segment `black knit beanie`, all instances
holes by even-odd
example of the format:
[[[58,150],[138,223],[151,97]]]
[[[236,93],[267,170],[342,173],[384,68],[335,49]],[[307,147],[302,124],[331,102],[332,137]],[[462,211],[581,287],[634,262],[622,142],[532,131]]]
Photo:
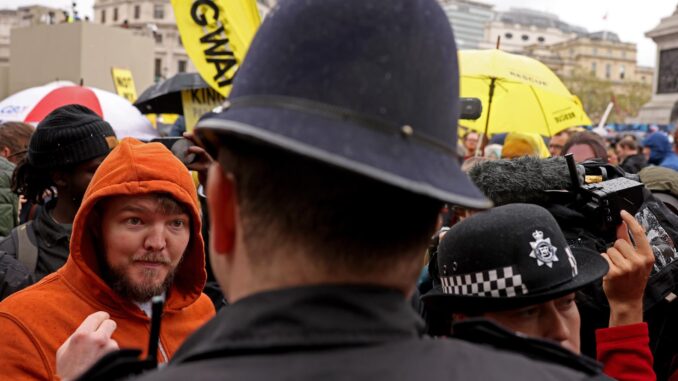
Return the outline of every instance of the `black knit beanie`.
[[[45,117],[38,125],[30,140],[27,157],[30,164],[37,168],[46,169],[59,168],[84,162],[91,159],[108,154],[112,148],[117,145],[117,140],[114,132],[109,123],[101,119],[98,115],[88,108],[77,104],[73,104],[57,108]]]

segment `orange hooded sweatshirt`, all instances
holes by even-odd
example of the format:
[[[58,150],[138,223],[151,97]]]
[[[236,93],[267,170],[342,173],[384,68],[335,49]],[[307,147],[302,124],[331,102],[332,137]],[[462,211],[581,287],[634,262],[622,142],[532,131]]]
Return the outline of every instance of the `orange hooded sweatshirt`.
[[[144,350],[144,358],[149,337],[150,320],[136,303],[121,298],[100,278],[97,259],[98,255],[92,231],[99,228],[99,222],[89,218],[96,203],[109,196],[146,194],[158,192],[169,194],[189,209],[192,221],[191,237],[182,261],[178,267],[173,284],[167,293],[162,320],[158,358],[161,363],[167,361],[189,335],[214,315],[214,308],[208,297],[201,293],[206,280],[204,245],[201,233],[201,223],[196,190],[189,171],[160,143],[143,144],[133,139],[125,139],[109,155],[97,170],[88,188],[73,224],[69,258],[64,266],[38,283],[11,296],[0,303],[0,380],[50,380],[56,378],[56,351],[89,314],[105,310],[118,325],[112,337],[123,348],[138,348]]]

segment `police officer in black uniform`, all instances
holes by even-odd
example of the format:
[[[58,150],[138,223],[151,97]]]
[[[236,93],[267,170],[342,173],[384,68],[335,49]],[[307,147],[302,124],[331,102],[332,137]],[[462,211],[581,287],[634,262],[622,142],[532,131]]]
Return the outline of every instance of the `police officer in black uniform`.
[[[435,0],[281,0],[263,23],[234,82],[231,95],[222,112],[200,121],[195,136],[217,160],[210,170],[207,189],[211,224],[211,266],[230,305],[189,339],[165,369],[141,377],[145,380],[318,380],[419,380],[423,379],[492,380],[528,379],[557,380],[604,378],[598,369],[574,369],[452,339],[430,339],[423,335],[423,323],[408,302],[422,264],[422,257],[444,201],[480,209],[491,205],[459,169],[455,148],[459,98],[457,56],[453,35],[446,16]]]

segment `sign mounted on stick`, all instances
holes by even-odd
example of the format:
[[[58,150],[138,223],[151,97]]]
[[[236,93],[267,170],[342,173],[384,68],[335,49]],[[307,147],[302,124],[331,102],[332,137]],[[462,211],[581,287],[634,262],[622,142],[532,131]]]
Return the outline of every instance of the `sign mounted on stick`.
[[[230,91],[233,78],[257,29],[261,22],[255,0],[171,0],[176,20],[184,48],[203,79],[222,96],[227,96]]]
[[[204,89],[183,90],[182,93],[183,113],[185,120],[186,131],[192,132],[200,117],[220,105],[224,102],[224,97],[213,89],[211,88],[202,88]]]
[[[112,75],[116,92],[120,96],[126,99],[132,103],[136,102],[137,96],[135,85],[131,71],[127,69],[116,68],[112,68]]]

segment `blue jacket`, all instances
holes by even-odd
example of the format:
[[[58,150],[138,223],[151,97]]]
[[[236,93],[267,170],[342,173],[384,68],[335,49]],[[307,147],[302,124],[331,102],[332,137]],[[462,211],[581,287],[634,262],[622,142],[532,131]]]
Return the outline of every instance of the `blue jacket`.
[[[644,139],[642,143],[643,147],[649,148],[651,150],[650,155],[648,162],[649,164],[658,165],[663,165],[663,161],[673,152],[671,144],[667,136],[660,132],[656,132],[651,134]]]
[[[661,167],[664,167],[672,169],[678,171],[678,156],[675,152],[670,152],[664,159],[660,164]]]

